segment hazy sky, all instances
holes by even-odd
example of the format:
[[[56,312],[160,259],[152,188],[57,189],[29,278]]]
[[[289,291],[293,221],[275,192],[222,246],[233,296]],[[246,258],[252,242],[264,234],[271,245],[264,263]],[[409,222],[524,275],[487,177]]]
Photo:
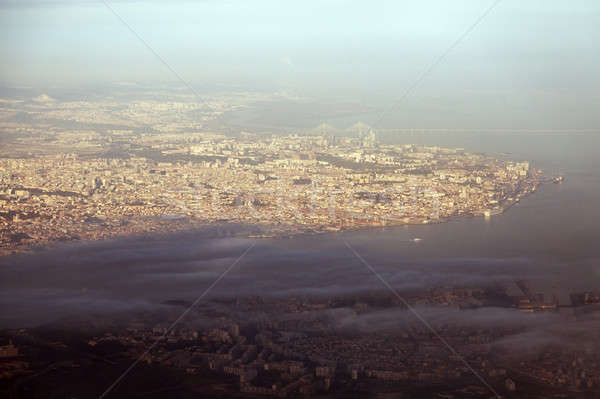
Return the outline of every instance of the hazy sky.
[[[108,4],[191,85],[220,84],[272,90],[286,89],[310,95],[382,98],[396,97],[482,14],[493,1],[473,0],[437,1],[212,1],[113,1]],[[535,0],[525,1],[503,0],[449,55],[420,85],[415,95],[436,98],[443,106],[458,102],[477,103],[483,98],[495,98],[496,103],[536,103],[545,113],[554,114],[558,108],[578,108],[576,120],[588,118],[584,126],[597,125],[596,109],[600,106],[600,2],[596,0]],[[173,76],[100,0],[0,0],[1,52],[0,85],[53,87],[102,85],[115,82],[162,83],[176,81]]]

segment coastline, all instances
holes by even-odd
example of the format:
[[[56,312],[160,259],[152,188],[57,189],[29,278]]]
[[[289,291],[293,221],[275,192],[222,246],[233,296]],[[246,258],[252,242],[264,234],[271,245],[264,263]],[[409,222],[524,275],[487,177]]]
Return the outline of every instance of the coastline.
[[[278,239],[359,231],[377,230],[393,227],[427,225],[439,224],[480,217],[486,218],[503,214],[522,200],[532,195],[542,186],[547,184],[556,183],[556,178],[546,178],[540,180],[523,194],[517,195],[515,199],[503,201],[502,206],[488,213],[489,210],[480,210],[470,213],[440,218],[408,218],[386,219],[377,222],[330,225],[311,227],[289,224],[272,225],[265,223],[248,224],[236,221],[230,221],[212,222],[187,216],[151,217],[155,221],[159,221],[162,229],[158,230],[156,225],[151,225],[149,229],[124,233],[116,233],[106,232],[96,237],[88,237],[28,243],[10,248],[0,248],[0,257],[38,252],[55,248],[61,245],[67,245],[84,242],[108,242],[121,239],[134,239],[154,237],[165,234],[191,233],[198,234],[205,234],[207,238],[217,238],[228,237],[258,239]]]

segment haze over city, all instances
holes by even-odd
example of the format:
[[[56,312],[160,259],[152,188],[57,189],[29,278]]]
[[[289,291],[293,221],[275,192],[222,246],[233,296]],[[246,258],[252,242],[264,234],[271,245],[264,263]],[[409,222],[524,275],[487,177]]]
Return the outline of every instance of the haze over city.
[[[0,392],[10,398],[81,397],[114,398],[122,397],[517,398],[593,398],[600,395],[600,362],[597,333],[600,327],[600,152],[600,5],[593,1],[373,1],[244,2],[228,1],[5,0],[0,2],[0,233]]]

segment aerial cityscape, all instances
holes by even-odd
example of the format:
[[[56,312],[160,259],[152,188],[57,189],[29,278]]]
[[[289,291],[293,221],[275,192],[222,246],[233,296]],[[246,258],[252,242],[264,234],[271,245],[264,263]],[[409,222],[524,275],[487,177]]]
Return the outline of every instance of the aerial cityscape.
[[[55,129],[50,133],[45,126],[5,123],[11,149],[1,161],[0,190],[4,207],[1,239],[4,250],[17,249],[28,244],[41,244],[52,241],[94,239],[119,235],[179,229],[225,222],[267,226],[263,235],[334,231],[361,227],[438,222],[461,216],[489,216],[500,213],[549,180],[526,161],[515,162],[467,152],[463,149],[429,146],[378,144],[374,130],[360,123],[356,125],[357,137],[338,137],[327,135],[262,135],[243,133],[238,137],[198,132],[173,134],[165,133],[182,125],[189,126],[183,114],[175,127],[167,123],[158,133],[141,133],[126,129],[75,135],[71,129]],[[193,109],[193,105],[156,103],[140,107],[156,117],[165,109]],[[71,110],[71,104],[56,104],[45,96],[45,106],[52,119],[57,109]],[[82,118],[79,111],[62,111],[62,120]],[[37,113],[37,107],[4,106],[6,114],[19,108]],[[47,154],[48,147],[68,151]],[[93,105],[86,105],[87,114],[95,115]]]
[[[488,223],[536,193],[542,183],[563,183],[563,175],[549,175],[526,160],[434,145],[381,143],[375,130],[360,122],[342,131],[325,125],[297,133],[249,132],[231,133],[226,126],[202,128],[219,120],[219,112],[206,108],[197,127],[192,123],[198,112],[191,102],[133,104],[139,122],[102,121],[96,131],[76,132],[63,121],[96,117],[107,103],[100,101],[74,105],[42,95],[29,99],[4,102],[2,169],[2,249],[4,256],[34,255],[59,243],[106,242],[120,238],[193,231],[210,238],[215,225],[242,239],[268,240],[307,235],[438,224],[475,218]],[[81,383],[64,389],[82,396],[98,395],[96,373],[114,374],[116,366],[137,361],[145,372],[133,378],[130,384],[148,384],[147,393],[161,396],[161,385],[154,387],[151,376],[166,372],[174,390],[212,396],[245,396],[380,395],[404,392],[417,397],[489,397],[489,387],[481,386],[480,375],[499,395],[531,397],[560,397],[565,390],[585,398],[600,387],[599,351],[552,344],[514,357],[514,339],[531,333],[526,319],[549,326],[559,320],[574,326],[594,323],[600,301],[600,292],[589,288],[535,292],[536,281],[515,277],[469,283],[444,280],[406,289],[396,298],[384,289],[357,285],[336,294],[274,294],[249,289],[217,296],[202,305],[191,306],[190,298],[166,295],[155,310],[135,310],[130,316],[101,312],[90,323],[71,313],[65,323],[78,331],[64,338],[52,322],[41,329],[9,329],[4,331],[2,378],[10,395],[27,396],[25,388],[43,392],[53,380],[77,379]],[[164,308],[191,311],[175,328]],[[410,317],[413,310],[428,316],[435,327]],[[182,110],[174,127],[165,117],[174,109]],[[486,313],[501,312],[494,321],[486,320]],[[419,245],[422,238],[414,236],[406,241]],[[118,395],[133,394],[126,387]],[[190,132],[169,133],[180,128]],[[41,107],[45,113],[35,118]]]
[[[15,399],[94,398],[153,398],[594,399],[600,396],[600,105],[600,3],[586,0],[425,2],[312,0],[304,2],[245,1],[160,1],[8,0],[0,3],[0,242],[0,397]]]

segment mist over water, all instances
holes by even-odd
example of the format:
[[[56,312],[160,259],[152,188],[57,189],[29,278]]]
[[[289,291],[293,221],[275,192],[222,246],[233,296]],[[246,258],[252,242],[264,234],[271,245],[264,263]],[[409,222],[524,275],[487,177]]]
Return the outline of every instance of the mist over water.
[[[448,146],[463,146],[470,150],[510,152],[510,157],[533,160],[534,166],[560,172],[567,178],[562,185],[547,184],[500,216],[463,219],[435,225],[409,226],[290,238],[257,240],[257,245],[210,293],[205,300],[251,296],[332,296],[364,291],[385,290],[384,286],[344,246],[345,239],[393,286],[403,292],[448,285],[479,286],[498,284],[508,285],[518,279],[532,280],[534,291],[557,295],[562,305],[569,304],[569,293],[597,289],[600,279],[600,249],[596,242],[600,234],[600,168],[596,168],[597,135],[561,136],[507,136],[502,139],[505,147],[498,145],[498,138],[473,134],[471,138],[461,137],[438,144]],[[35,326],[69,317],[92,317],[96,314],[104,314],[165,309],[164,301],[176,299],[193,302],[254,240],[233,236],[237,228],[223,226],[210,232],[187,232],[103,241],[62,244],[32,253],[5,257],[0,260],[0,326],[5,327]],[[561,149],[566,150],[564,157],[555,157]]]

